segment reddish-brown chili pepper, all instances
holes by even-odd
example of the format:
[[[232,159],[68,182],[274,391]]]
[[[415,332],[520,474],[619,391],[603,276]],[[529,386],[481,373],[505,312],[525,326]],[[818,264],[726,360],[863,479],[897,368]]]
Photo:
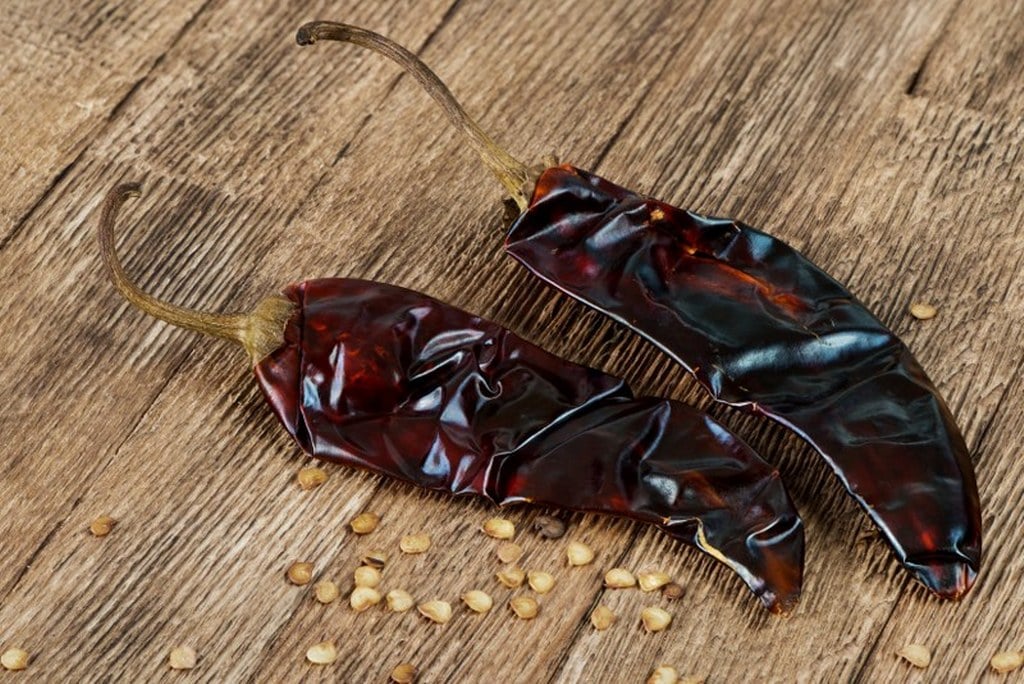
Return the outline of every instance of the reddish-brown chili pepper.
[[[625,381],[556,357],[498,325],[404,288],[354,279],[307,279],[260,303],[251,314],[222,315],[192,311],[163,302],[141,291],[124,272],[114,250],[113,225],[122,202],[140,191],[137,185],[122,185],[107,196],[100,228],[101,249],[114,284],[131,303],[158,319],[240,343],[250,355],[259,385],[277,417],[302,448],[313,456],[382,473],[428,489],[481,496],[499,505],[524,502],[624,516],[653,524],[675,538],[696,546],[735,570],[768,608],[779,613],[792,607],[800,594],[803,559],[803,526],[775,470],[733,434],[698,410],[675,401],[633,397]]]
[[[296,38],[301,46],[325,39],[355,43],[394,59],[426,88],[497,176],[522,212],[507,234],[506,251],[547,283],[622,323],[652,341],[690,371],[717,401],[771,418],[802,436],[822,455],[886,537],[901,563],[931,590],[944,598],[959,599],[973,584],[981,559],[980,504],[972,465],[965,443],[947,407],[906,346],[846,289],[786,243],[736,221],[704,217],[634,193],[572,166],[553,165],[536,174],[496,145],[468,116],[436,75],[414,55],[383,36],[359,28],[328,22],[315,22],[301,27]]]

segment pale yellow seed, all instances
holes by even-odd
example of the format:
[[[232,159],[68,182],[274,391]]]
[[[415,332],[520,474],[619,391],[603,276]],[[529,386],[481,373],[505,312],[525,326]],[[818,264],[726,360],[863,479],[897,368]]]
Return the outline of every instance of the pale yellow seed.
[[[400,589],[388,591],[386,599],[388,609],[394,612],[403,612],[407,611],[413,607],[415,602],[412,596],[407,592]]]
[[[567,547],[567,555],[569,566],[582,566],[587,565],[593,562],[595,555],[592,549],[584,543],[576,541],[571,541]]]
[[[287,580],[293,584],[300,586],[308,584],[311,581],[314,567],[312,563],[306,562],[295,562],[287,569]]]
[[[606,572],[604,579],[604,585],[609,588],[619,589],[624,588],[628,588],[636,586],[637,581],[633,574],[627,570],[622,568],[614,568]]]
[[[392,671],[390,677],[395,684],[411,684],[415,681],[417,673],[416,667],[410,663],[403,663],[396,666]]]
[[[493,538],[500,539],[511,539],[515,534],[515,526],[513,522],[507,519],[501,518],[491,518],[486,521],[482,528],[485,534]]]
[[[641,612],[641,619],[644,629],[649,632],[659,632],[665,629],[671,624],[672,618],[671,614],[664,610],[658,607],[646,607]]]
[[[671,581],[671,577],[666,573],[659,571],[642,571],[637,574],[637,581],[641,590],[645,592],[649,592],[657,590],[666,585]]]
[[[332,664],[338,658],[338,653],[335,644],[331,641],[323,641],[308,648],[306,655],[307,660],[313,664],[322,665]]]
[[[1024,653],[1015,651],[1004,651],[996,654],[991,658],[990,663],[991,668],[998,673],[1006,673],[1017,669],[1024,665]]]
[[[678,684],[679,678],[678,670],[668,665],[660,665],[655,669],[647,680],[647,684]]]
[[[172,649],[169,654],[169,665],[171,669],[178,670],[190,670],[196,667],[197,663],[197,654],[195,650],[188,646],[179,646]]]
[[[515,615],[522,619],[533,619],[538,613],[540,608],[538,602],[531,597],[525,596],[518,596],[510,600],[509,606]]]
[[[353,532],[361,535],[373,532],[378,526],[380,522],[380,516],[374,513],[364,512],[355,517],[349,524]]]
[[[461,597],[465,604],[473,611],[479,613],[484,613],[490,610],[493,605],[493,599],[486,592],[479,590],[470,590]]]
[[[915,302],[910,305],[909,310],[912,316],[920,320],[928,320],[933,318],[938,314],[936,307],[927,303],[919,302]]]
[[[416,534],[404,536],[400,541],[400,550],[405,553],[410,554],[418,554],[427,551],[431,545],[431,539],[429,535],[425,533]]]
[[[101,515],[92,521],[89,528],[92,535],[96,537],[103,537],[109,534],[113,528],[117,524],[117,520],[110,516],[106,515]]]
[[[12,648],[3,652],[0,656],[0,664],[5,669],[11,671],[18,671],[26,669],[29,662],[30,657],[28,652],[19,648]]]
[[[356,587],[368,587],[372,588],[376,587],[380,584],[381,576],[377,569],[370,566],[361,566],[354,571],[354,583]]]
[[[438,624],[443,624],[449,621],[452,616],[452,608],[451,604],[445,601],[437,600],[432,600],[418,606],[418,611],[425,617]]]
[[[510,566],[496,573],[497,580],[503,585],[509,588],[516,588],[522,586],[526,578],[525,572],[517,566]]]
[[[357,612],[362,612],[377,604],[381,601],[381,596],[375,588],[357,586],[350,596],[350,605],[353,610]]]
[[[377,550],[373,550],[365,553],[360,559],[362,564],[368,566],[379,569],[382,569],[386,564],[389,558],[388,554],[382,551]]]
[[[339,597],[340,593],[339,589],[336,583],[330,580],[322,580],[314,585],[314,594],[317,601],[323,604],[328,604],[333,602]]]
[[[307,491],[317,488],[327,480],[327,474],[323,469],[316,467],[304,467],[297,472],[296,479],[300,488]]]
[[[916,667],[921,668],[927,668],[931,661],[931,655],[930,651],[926,646],[919,644],[909,644],[897,651],[897,655],[901,657]]]
[[[547,572],[543,571],[529,571],[527,575],[529,587],[539,594],[546,594],[551,591],[555,584],[555,580],[554,576]]]
[[[496,553],[499,560],[504,563],[513,563],[519,560],[523,554],[523,550],[519,545],[512,542],[502,542],[498,547]]]
[[[601,631],[608,629],[617,619],[613,611],[605,605],[600,605],[591,613],[590,620],[592,625],[596,630]]]
[[[650,212],[650,220],[653,222],[657,222],[661,221],[665,219],[665,214],[663,210],[655,206]]]

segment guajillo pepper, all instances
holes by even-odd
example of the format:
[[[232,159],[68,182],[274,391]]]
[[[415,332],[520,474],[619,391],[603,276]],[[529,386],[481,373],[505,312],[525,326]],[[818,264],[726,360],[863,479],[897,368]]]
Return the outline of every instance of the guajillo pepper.
[[[690,372],[715,400],[775,420],[801,436],[823,456],[847,489],[880,529],[901,563],[936,595],[957,600],[972,586],[981,560],[981,511],[974,473],[967,447],[945,403],[906,346],[839,283],[786,243],[737,221],[707,217],[651,199],[567,164],[533,171],[500,148],[471,120],[438,77],[416,56],[385,37],[360,28],[328,22],[313,22],[300,28],[296,40],[303,46],[324,39],[355,43],[393,59],[422,84],[499,179],[521,212],[507,232],[505,250],[528,270],[561,291],[624,324],[658,346]]]
[[[184,309],[144,293],[127,275],[115,253],[113,227],[120,205],[140,191],[137,185],[123,185],[112,190],[105,202],[100,228],[101,251],[115,286],[134,306],[164,321],[242,344],[252,361],[256,379],[277,418],[302,449],[316,457],[384,474],[428,489],[483,497],[496,504],[530,503],[625,516],[657,526],[672,537],[700,548],[735,571],[770,610],[781,613],[792,607],[800,594],[803,560],[803,527],[775,469],[735,436],[704,413],[676,401],[634,397],[623,380],[558,358],[497,325],[416,292],[385,284],[345,278],[306,280],[264,300],[249,314],[222,315]]]

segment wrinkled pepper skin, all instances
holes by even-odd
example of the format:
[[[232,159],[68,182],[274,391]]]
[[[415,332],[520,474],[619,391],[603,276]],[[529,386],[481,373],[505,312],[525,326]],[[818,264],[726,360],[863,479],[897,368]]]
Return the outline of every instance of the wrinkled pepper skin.
[[[314,456],[387,475],[431,490],[479,495],[497,504],[524,502],[624,516],[656,525],[675,538],[698,547],[734,569],[768,608],[781,613],[793,607],[801,588],[804,544],[802,523],[775,470],[730,432],[696,409],[673,401],[633,397],[623,380],[558,358],[497,325],[407,289],[354,279],[306,280],[283,291],[297,306],[286,327],[284,345],[256,365],[256,377],[274,412],[302,449]]]
[[[802,436],[826,459],[848,490],[879,527],[903,565],[939,597],[958,599],[972,586],[981,560],[981,513],[975,477],[966,445],[946,405],[907,347],[840,284],[784,242],[735,221],[703,217],[632,192],[569,165],[546,169],[538,180],[528,209],[511,225],[505,250],[532,272],[567,294],[614,318],[653,342],[686,368],[717,401],[772,418]]]

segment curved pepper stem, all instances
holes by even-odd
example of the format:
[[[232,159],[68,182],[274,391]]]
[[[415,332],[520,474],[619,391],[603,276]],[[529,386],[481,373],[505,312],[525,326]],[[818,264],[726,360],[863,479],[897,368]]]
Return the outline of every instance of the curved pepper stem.
[[[526,210],[528,203],[527,195],[532,188],[533,175],[525,164],[516,159],[494,141],[466,112],[442,80],[418,57],[407,49],[384,36],[362,28],[336,22],[317,21],[304,24],[296,33],[296,41],[301,46],[311,45],[320,40],[328,40],[352,43],[380,54],[395,62],[414,78],[439,105],[452,123],[467,139],[470,145],[479,155],[484,163],[495,175],[522,211]]]

